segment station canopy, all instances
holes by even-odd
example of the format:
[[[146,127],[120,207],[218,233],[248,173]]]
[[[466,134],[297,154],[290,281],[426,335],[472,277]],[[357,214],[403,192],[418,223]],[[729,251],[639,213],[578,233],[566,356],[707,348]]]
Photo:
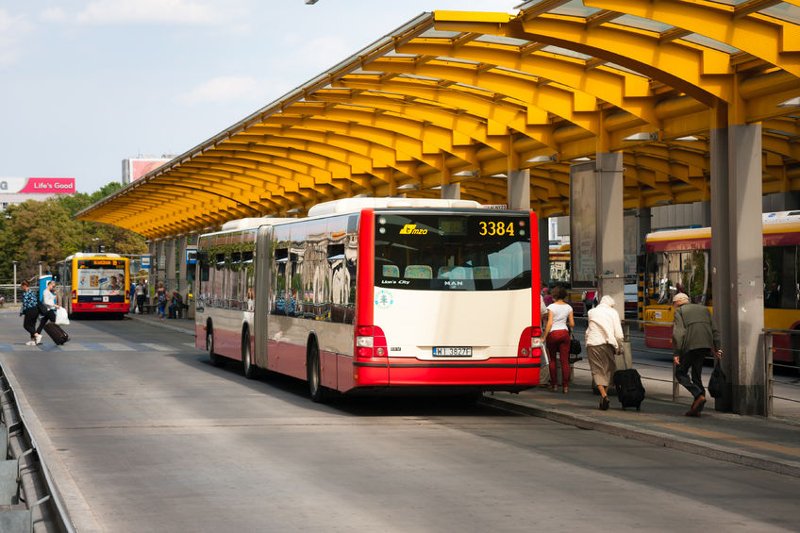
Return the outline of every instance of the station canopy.
[[[319,202],[358,195],[379,196],[439,197],[443,186],[459,183],[461,198],[488,204],[506,204],[508,172],[529,168],[531,207],[543,217],[569,214],[569,165],[594,158],[596,153],[621,151],[624,155],[624,207],[635,208],[709,200],[710,132],[721,126],[761,123],[763,138],[763,194],[800,190],[800,0],[537,0],[520,5],[518,14],[440,11],[422,14],[354,55],[116,193],[80,212],[77,218],[117,225],[154,239],[202,231],[239,217],[300,215]]]

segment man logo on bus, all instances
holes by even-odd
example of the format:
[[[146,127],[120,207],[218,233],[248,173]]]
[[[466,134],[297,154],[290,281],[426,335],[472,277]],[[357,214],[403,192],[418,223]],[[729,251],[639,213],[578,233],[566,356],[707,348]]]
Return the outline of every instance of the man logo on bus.
[[[408,235],[409,234],[417,234],[424,235],[428,233],[428,229],[417,229],[416,224],[405,224],[403,228],[401,229],[399,233]]]

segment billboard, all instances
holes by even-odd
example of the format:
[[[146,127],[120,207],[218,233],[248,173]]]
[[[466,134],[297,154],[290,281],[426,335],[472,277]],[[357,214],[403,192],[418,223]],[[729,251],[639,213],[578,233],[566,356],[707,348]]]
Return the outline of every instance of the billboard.
[[[69,177],[11,177],[7,178],[0,178],[0,193],[7,194],[38,194],[50,196],[56,194],[74,194],[76,191],[75,182],[75,178]]]
[[[169,158],[134,158],[130,159],[124,159],[122,163],[122,183],[127,185],[139,179],[150,172],[155,170],[170,160]]]
[[[573,164],[570,169],[570,230],[572,277],[572,287],[577,288],[597,287],[597,229],[596,214],[597,188],[595,180],[595,162]]]

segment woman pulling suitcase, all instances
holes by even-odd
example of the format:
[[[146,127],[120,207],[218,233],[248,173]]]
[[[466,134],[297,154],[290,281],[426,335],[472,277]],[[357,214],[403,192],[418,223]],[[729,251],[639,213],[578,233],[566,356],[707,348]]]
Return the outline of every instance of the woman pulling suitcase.
[[[69,340],[69,336],[60,326],[55,323],[56,319],[56,312],[60,307],[57,302],[57,297],[55,293],[56,282],[50,279],[42,295],[41,310],[41,318],[36,333],[37,344],[42,344],[42,340],[41,331],[44,330],[57,345],[61,345]]]

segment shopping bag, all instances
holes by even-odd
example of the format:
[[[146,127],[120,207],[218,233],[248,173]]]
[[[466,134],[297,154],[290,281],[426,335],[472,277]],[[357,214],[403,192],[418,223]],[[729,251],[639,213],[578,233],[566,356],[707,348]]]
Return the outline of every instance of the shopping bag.
[[[718,361],[715,360],[715,365],[709,380],[708,389],[709,392],[713,398],[722,398],[726,384],[726,377]]]
[[[69,323],[68,315],[66,309],[62,307],[56,308],[56,316],[55,323],[58,325],[68,325]]]

